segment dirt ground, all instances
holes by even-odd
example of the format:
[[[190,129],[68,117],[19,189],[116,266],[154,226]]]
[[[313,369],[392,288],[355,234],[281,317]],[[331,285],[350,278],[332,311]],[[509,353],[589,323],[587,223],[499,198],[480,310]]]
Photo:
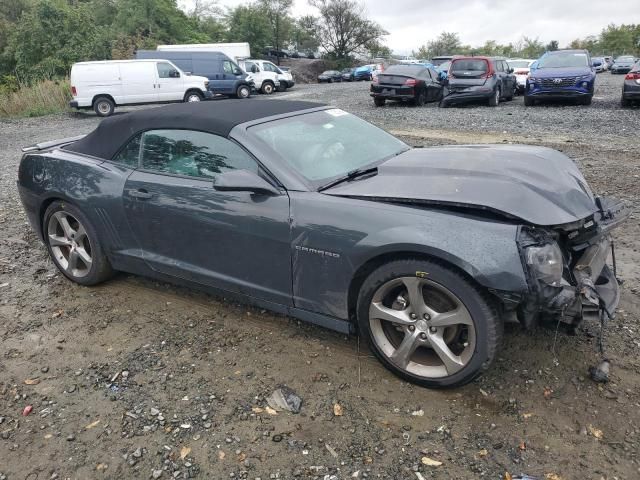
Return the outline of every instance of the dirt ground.
[[[639,479],[640,475],[640,283],[639,148],[640,111],[620,112],[612,103],[608,115],[624,119],[623,142],[598,133],[584,137],[550,129],[529,135],[501,127],[488,129],[481,123],[461,129],[446,116],[476,115],[483,107],[441,110],[426,108],[428,115],[443,115],[439,121],[385,122],[360,85],[342,85],[324,96],[332,100],[335,91],[361,101],[356,112],[418,144],[526,142],[559,148],[578,161],[594,191],[624,198],[633,205],[633,217],[616,233],[619,273],[624,281],[619,313],[607,332],[607,353],[612,363],[611,382],[602,386],[588,379],[588,367],[596,362],[597,324],[587,324],[572,337],[549,326],[525,333],[514,324],[507,324],[503,348],[493,368],[478,381],[457,390],[431,391],[403,382],[384,369],[354,337],[348,337],[201,293],[123,274],[99,287],[87,288],[71,284],[58,273],[26,223],[14,184],[21,145],[90,131],[99,121],[89,113],[0,122],[0,480],[169,478],[327,479],[373,478],[392,479],[500,479],[521,474],[550,479]],[[280,385],[291,387],[303,400],[301,413],[270,413],[264,399]],[[314,85],[297,91],[322,97]],[[414,115],[415,109],[397,110],[394,115]],[[32,406],[31,414],[22,416],[26,406]]]

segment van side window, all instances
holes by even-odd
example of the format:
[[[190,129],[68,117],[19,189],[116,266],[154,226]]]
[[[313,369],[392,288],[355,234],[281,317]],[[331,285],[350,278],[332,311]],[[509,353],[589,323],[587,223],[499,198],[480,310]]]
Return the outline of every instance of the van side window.
[[[175,73],[172,77],[172,72],[175,72],[175,69],[171,64],[162,62],[164,63],[157,63],[157,67],[158,73],[159,78],[171,78],[175,77]]]
[[[234,72],[234,67],[233,63],[227,60],[226,60],[224,61],[223,62],[223,67],[224,73],[233,74]]]
[[[138,134],[128,142],[124,148],[120,150],[118,154],[112,159],[112,161],[128,166],[132,168],[137,168],[139,164],[140,146],[142,134]]]
[[[266,63],[263,63],[264,70],[267,71],[277,73],[279,73],[274,65],[268,62],[264,62]]]
[[[258,163],[238,145],[230,140],[223,137],[203,132],[188,130],[154,130],[145,132],[143,139],[142,156],[142,168],[155,172],[212,179],[219,173],[229,170],[249,170],[258,173]]]

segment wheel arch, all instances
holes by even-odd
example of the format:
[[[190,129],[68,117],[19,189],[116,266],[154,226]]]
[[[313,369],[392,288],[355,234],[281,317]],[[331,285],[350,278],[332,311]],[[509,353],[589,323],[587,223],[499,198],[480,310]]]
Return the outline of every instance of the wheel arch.
[[[382,265],[397,260],[416,259],[436,262],[454,270],[482,290],[488,291],[488,289],[482,280],[483,276],[480,272],[467,262],[444,251],[436,249],[425,249],[407,247],[396,250],[380,252],[372,256],[362,263],[355,271],[349,284],[347,295],[347,307],[349,320],[355,322],[358,297],[361,288],[366,278],[376,269]]]
[[[97,94],[93,96],[91,103],[91,106],[94,107],[95,103],[95,102],[98,98],[103,97],[110,99],[114,104],[115,105],[117,105],[117,103],[112,95],[108,94],[106,94],[100,93],[102,94]]]
[[[57,193],[49,196],[44,199],[41,203],[39,209],[38,216],[40,228],[40,232],[41,238],[44,242],[45,235],[45,231],[44,218],[46,211],[52,203],[57,201],[64,202],[68,202],[75,205],[71,199],[67,198],[61,194]]]

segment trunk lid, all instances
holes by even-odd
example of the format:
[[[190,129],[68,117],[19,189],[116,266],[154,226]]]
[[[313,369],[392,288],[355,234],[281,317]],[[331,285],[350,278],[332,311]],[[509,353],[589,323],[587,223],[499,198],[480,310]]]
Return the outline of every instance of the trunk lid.
[[[394,201],[427,205],[441,205],[493,211],[531,224],[543,226],[561,225],[582,220],[594,214],[598,210],[593,195],[584,178],[572,160],[562,153],[548,148],[531,146],[471,145],[413,149],[399,155],[378,166],[378,175],[357,181],[347,182],[326,190],[324,194],[382,201]]]

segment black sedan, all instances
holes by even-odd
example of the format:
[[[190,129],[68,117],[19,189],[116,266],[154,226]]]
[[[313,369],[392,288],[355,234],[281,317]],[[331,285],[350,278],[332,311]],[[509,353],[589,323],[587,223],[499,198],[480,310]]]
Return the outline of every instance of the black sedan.
[[[631,56],[618,56],[614,61],[610,68],[610,72],[613,74],[624,74],[628,73],[636,62],[635,57]]]
[[[417,64],[410,65],[392,65],[374,78],[369,93],[373,97],[375,106],[384,106],[387,100],[393,100],[412,103],[417,106],[422,106],[427,102],[438,101],[442,98],[443,87],[439,80],[439,76],[435,69]]]
[[[358,331],[385,366],[406,380],[434,388],[467,383],[486,370],[498,354],[504,318],[517,318],[530,328],[539,318],[577,325],[584,317],[613,316],[618,302],[618,284],[606,261],[612,246],[611,232],[626,216],[621,204],[594,196],[576,165],[563,153],[539,147],[508,145],[458,146],[414,149],[384,131],[340,109],[307,102],[233,100],[182,104],[133,112],[103,120],[93,132],[81,138],[58,140],[25,148],[18,171],[18,190],[31,226],[44,243],[54,264],[69,280],[88,287],[105,281],[119,270],[216,292],[346,333]]]
[[[634,102],[640,102],[640,60],[631,69],[626,75],[624,80],[622,94],[621,103],[623,107],[629,106]]]
[[[318,75],[317,79],[318,83],[325,83],[342,82],[342,72],[334,70],[328,70]]]

